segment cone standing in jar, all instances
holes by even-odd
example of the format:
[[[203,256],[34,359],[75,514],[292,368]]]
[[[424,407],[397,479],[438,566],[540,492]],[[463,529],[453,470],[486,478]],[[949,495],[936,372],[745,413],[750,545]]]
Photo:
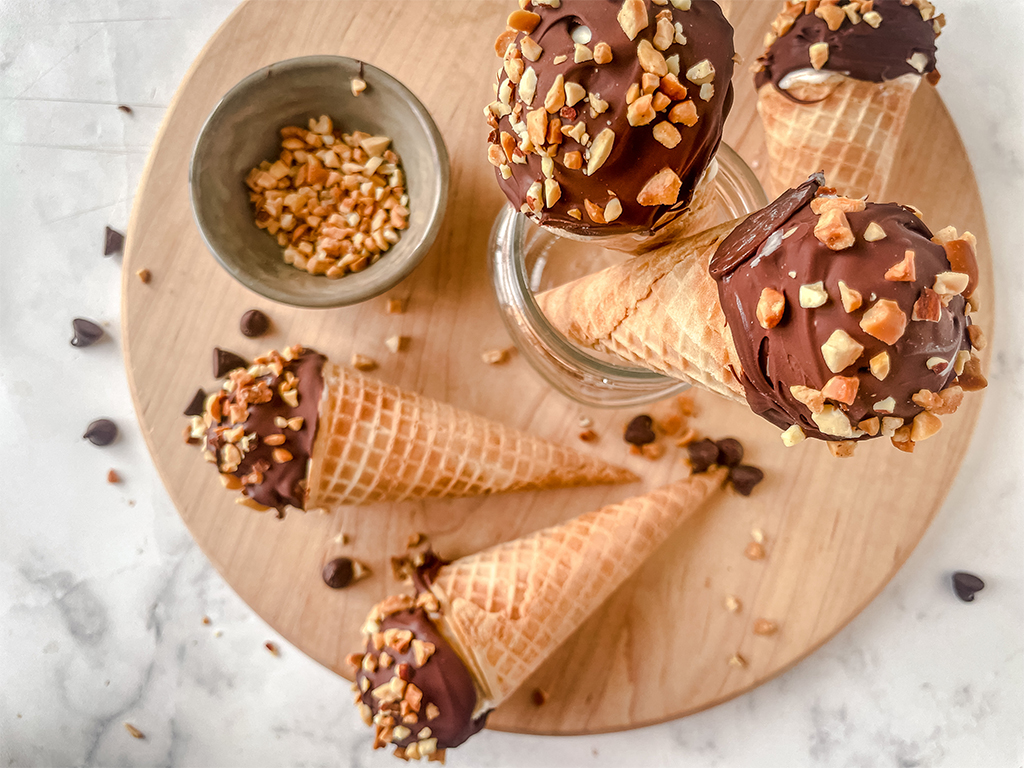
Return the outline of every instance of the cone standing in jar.
[[[846,195],[879,200],[883,198],[912,99],[923,79],[937,84],[936,40],[945,22],[928,0],[836,0],[825,2],[788,0],[766,36],[766,50],[754,67],[759,110],[766,133],[773,195],[798,184],[810,174],[823,169],[830,183]]]
[[[307,510],[411,499],[470,496],[490,493],[636,481],[631,472],[440,402],[383,383],[333,363],[312,350],[294,347],[271,353],[230,371],[223,387],[205,398],[202,414],[193,416],[188,439],[202,443],[205,458],[217,466],[226,487],[243,492],[238,502],[260,509],[293,507]]]
[[[495,100],[484,109],[490,130],[488,153],[500,186],[514,207],[556,234],[634,253],[683,233],[699,231],[710,224],[716,152],[721,140],[723,124],[732,106],[733,31],[714,0],[566,0],[561,3],[534,2],[510,14],[506,31],[496,40],[495,52],[503,61],[497,77]]]
[[[537,300],[555,327],[579,345],[607,350],[628,361],[694,383],[742,403],[783,430],[782,440],[790,446],[809,436],[827,441],[834,455],[849,456],[857,442],[885,435],[904,452],[939,431],[942,416],[956,411],[965,392],[986,386],[979,359],[971,350],[984,347],[984,336],[970,321],[978,279],[974,236],[949,227],[933,235],[912,208],[893,204],[877,204],[836,196],[818,175],[761,211],[632,261],[541,294]]]
[[[356,703],[366,724],[375,727],[374,747],[396,746],[396,755],[405,759],[435,758],[463,742],[484,727],[488,713],[505,700],[725,481],[726,469],[716,468],[646,494],[447,564],[429,555],[413,576],[418,595],[393,595],[372,609],[364,627],[365,650],[348,658],[355,671]]]

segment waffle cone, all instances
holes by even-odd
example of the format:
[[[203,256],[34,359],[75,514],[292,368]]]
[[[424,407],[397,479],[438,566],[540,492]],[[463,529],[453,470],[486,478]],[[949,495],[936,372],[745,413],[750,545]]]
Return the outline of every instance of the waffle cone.
[[[518,688],[666,539],[693,512],[725,481],[725,469],[694,475],[641,496],[581,516],[559,525],[460,559],[441,568],[431,588],[440,603],[446,631],[475,678],[483,696],[478,708],[481,712],[497,706]]]
[[[758,90],[757,108],[765,130],[769,159],[773,197],[803,182],[809,174],[823,170],[830,185],[846,196],[882,200],[913,97],[923,78],[917,75],[907,75],[882,83],[866,82],[838,74],[821,84],[797,84],[788,91],[794,98],[814,103],[796,103],[769,82]]]
[[[702,176],[694,189],[689,206],[677,216],[651,234],[628,233],[609,235],[582,235],[558,229],[548,229],[557,236],[581,242],[592,243],[601,247],[634,255],[643,255],[663,245],[710,228],[718,215],[716,189],[717,161],[713,158],[707,172]]]
[[[473,414],[375,380],[329,362],[323,366],[324,388],[308,475],[306,509],[425,498],[470,496],[490,493],[595,484],[632,482],[638,479],[631,472]]]
[[[718,296],[718,288],[707,267],[718,246],[740,222],[735,220],[659,249],[641,257],[579,279],[539,295],[536,300],[552,325],[570,340],[583,347],[609,352],[627,361],[700,386],[745,404],[744,390],[734,372],[742,370]]]

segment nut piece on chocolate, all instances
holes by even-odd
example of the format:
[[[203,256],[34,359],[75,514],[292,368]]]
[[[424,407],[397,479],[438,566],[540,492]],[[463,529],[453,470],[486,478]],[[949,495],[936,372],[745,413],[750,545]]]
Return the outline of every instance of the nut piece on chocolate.
[[[545,0],[510,14],[506,31],[495,30],[498,65],[496,99],[484,108],[490,134],[487,157],[494,166],[497,181],[513,206],[545,226],[580,235],[636,233],[646,235],[666,225],[689,206],[695,187],[709,167],[721,140],[723,123],[732,106],[733,30],[713,0]]]

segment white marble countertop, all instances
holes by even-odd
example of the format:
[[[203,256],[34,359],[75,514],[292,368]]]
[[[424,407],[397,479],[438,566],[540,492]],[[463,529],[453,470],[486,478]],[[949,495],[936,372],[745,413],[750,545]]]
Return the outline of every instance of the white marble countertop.
[[[191,61],[236,3],[230,0],[0,0],[0,233],[0,408],[6,427],[0,458],[0,766],[99,765],[224,766],[393,765],[393,758],[369,750],[370,737],[350,705],[349,685],[284,643],[235,596],[194,545],[162,487],[137,429],[120,358],[119,259],[100,256],[104,225],[125,229],[139,176],[166,107]],[[967,145],[981,184],[996,262],[998,315],[989,392],[966,461],[940,514],[907,564],[876,601],[830,643],[788,673],[745,696],[693,717],[633,732],[592,737],[542,738],[486,732],[451,755],[450,764],[466,766],[759,766],[1018,768],[1024,763],[1024,469],[1019,446],[1024,432],[1024,284],[1018,243],[1024,205],[1024,61],[1022,0],[944,0],[949,26],[941,41],[942,92]],[[113,338],[84,352],[67,344],[74,315],[102,320]],[[118,420],[124,437],[109,449],[97,450],[79,439],[85,424],[101,414]],[[989,585],[970,606],[953,598],[948,575],[959,568],[980,573]],[[122,724],[129,721],[145,732],[145,740],[131,739]],[[111,466],[125,478],[118,486],[105,482]],[[271,638],[283,646],[278,658],[262,647]]]

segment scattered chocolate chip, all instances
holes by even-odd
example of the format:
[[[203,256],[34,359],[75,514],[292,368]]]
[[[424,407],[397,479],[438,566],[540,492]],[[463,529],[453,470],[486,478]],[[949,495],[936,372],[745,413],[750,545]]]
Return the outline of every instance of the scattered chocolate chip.
[[[643,414],[631,420],[625,429],[624,437],[625,441],[633,445],[642,446],[654,442],[656,436],[653,427],[653,420],[649,415]]]
[[[215,378],[221,378],[227,375],[231,371],[237,368],[247,368],[248,364],[243,358],[232,352],[218,348],[214,348],[214,374]]]
[[[736,467],[742,461],[744,454],[744,450],[742,444],[737,440],[733,438],[728,438],[716,441],[719,451],[717,463],[724,466],[731,467]]]
[[[133,115],[133,111],[131,107],[127,105],[121,104],[117,106],[118,110],[124,113],[129,115]]]
[[[355,573],[355,567],[354,563],[350,558],[344,557],[339,557],[325,564],[322,571],[322,577],[326,585],[333,589],[341,589],[347,587],[353,582]]]
[[[204,406],[206,398],[206,394],[203,389],[198,389],[194,396],[187,407],[184,412],[184,416],[202,416],[204,412]]]
[[[73,337],[71,341],[72,346],[83,348],[90,346],[103,337],[104,331],[99,325],[92,321],[82,318],[76,318],[72,320],[73,328]]]
[[[252,309],[245,312],[241,318],[240,323],[240,329],[242,334],[247,337],[254,338],[264,335],[269,329],[270,325],[270,321],[268,316],[259,310]]]
[[[112,443],[118,437],[118,429],[115,423],[108,419],[100,419],[94,421],[89,424],[83,438],[88,440],[96,446],[106,446]]]
[[[122,252],[124,247],[125,238],[124,234],[107,226],[105,230],[104,256],[108,256]]]
[[[549,695],[547,692],[539,688],[535,688],[531,694],[531,699],[534,705],[538,706],[542,706],[548,701]]]
[[[975,575],[967,572],[955,572],[952,577],[952,582],[955,593],[960,600],[964,602],[973,602],[976,593],[984,589],[985,585],[982,579]]]
[[[121,479],[119,475],[114,469],[110,469],[107,474],[107,482],[113,484],[121,483]]]
[[[764,479],[764,475],[763,471],[756,467],[742,464],[731,468],[729,474],[729,479],[736,491],[744,496],[749,496],[755,487]]]
[[[144,268],[137,271],[136,273],[138,277],[143,284],[147,284],[151,282],[152,276],[151,272],[147,269]]]
[[[710,466],[717,463],[720,450],[718,445],[710,439],[703,439],[703,440],[692,442],[686,446],[688,454],[689,462],[694,473],[699,474],[707,471]]]

